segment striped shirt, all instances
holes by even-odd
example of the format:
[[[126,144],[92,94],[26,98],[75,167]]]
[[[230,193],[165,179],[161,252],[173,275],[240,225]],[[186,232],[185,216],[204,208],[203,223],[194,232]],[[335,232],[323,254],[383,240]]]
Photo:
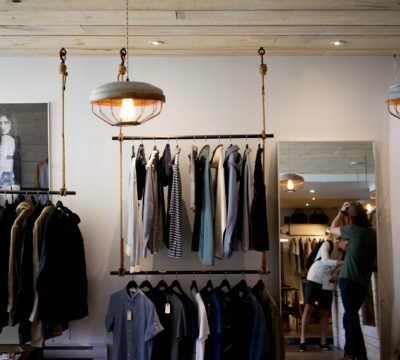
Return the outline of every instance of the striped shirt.
[[[172,166],[173,174],[171,194],[169,207],[170,209],[169,241],[169,247],[168,256],[171,257],[178,258],[182,257],[182,188],[180,171],[179,166],[179,156],[181,149],[177,146]]]

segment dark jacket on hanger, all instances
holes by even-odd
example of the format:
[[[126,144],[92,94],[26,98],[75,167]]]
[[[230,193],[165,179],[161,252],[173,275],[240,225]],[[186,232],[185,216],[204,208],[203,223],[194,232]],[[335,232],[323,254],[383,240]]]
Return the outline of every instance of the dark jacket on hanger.
[[[61,205],[49,216],[46,223],[40,259],[39,273],[36,286],[39,299],[39,315],[44,321],[52,323],[61,323],[65,321],[80,319],[88,315],[87,296],[87,287],[86,266],[83,239],[78,226],[80,219],[77,215]]]
[[[141,200],[143,196],[145,186],[146,176],[146,159],[144,149],[144,145],[140,144],[137,151],[136,161],[135,165],[136,167],[137,189],[138,196],[138,200]]]
[[[195,212],[192,237],[192,242],[191,251],[199,251],[199,243],[201,223],[202,196],[203,192],[204,180],[205,158],[196,156],[195,161]]]
[[[254,196],[251,208],[251,240],[254,250],[261,251],[269,250],[269,241],[267,217],[266,200],[266,187],[264,181],[264,176],[262,162],[262,154],[264,150],[263,148],[259,147],[257,151],[254,174]]]
[[[23,344],[31,340],[31,323],[29,319],[33,306],[34,291],[33,284],[33,227],[36,220],[39,216],[44,206],[39,203],[33,209],[29,216],[25,220],[22,227],[22,244],[21,251],[20,274],[20,281],[16,299],[16,303],[14,309],[14,321],[19,322],[19,332],[20,344]]]
[[[17,205],[15,204],[8,204],[4,207],[0,208],[0,334],[3,327],[7,326],[9,321],[9,315],[7,311],[8,301],[8,280],[9,262],[10,240],[10,236],[11,228],[15,220],[16,216],[15,210]]]

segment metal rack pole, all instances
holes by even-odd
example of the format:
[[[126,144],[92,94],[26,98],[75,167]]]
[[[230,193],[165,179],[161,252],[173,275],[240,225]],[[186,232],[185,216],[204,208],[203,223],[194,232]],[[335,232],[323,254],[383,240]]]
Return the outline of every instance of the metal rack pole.
[[[205,275],[222,274],[220,275],[231,274],[261,274],[259,270],[177,270],[179,271],[167,270],[164,271],[160,270],[151,270],[149,271],[143,271],[131,273],[129,271],[125,271],[125,275]],[[120,271],[110,271],[110,275],[120,275]],[[271,272],[267,271],[267,274]]]
[[[186,135],[172,136],[174,135],[168,136],[123,136],[121,140],[187,140],[206,139],[204,140],[213,139],[255,139],[260,138],[258,139],[263,139],[263,134],[222,134],[224,135],[208,134],[210,135],[204,134],[206,135]],[[265,138],[273,138],[275,134],[265,134]],[[111,140],[119,140],[119,136],[113,136]]]
[[[38,190],[2,190],[4,189],[0,190],[0,195],[58,195],[62,196],[67,195],[76,195],[76,191],[68,191],[64,192],[59,190],[58,191]]]

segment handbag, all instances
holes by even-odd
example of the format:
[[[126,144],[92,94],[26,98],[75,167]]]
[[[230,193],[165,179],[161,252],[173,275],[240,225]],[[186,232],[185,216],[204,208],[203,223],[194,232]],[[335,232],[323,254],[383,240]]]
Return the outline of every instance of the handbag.
[[[324,213],[322,209],[318,208],[317,207],[314,211],[314,212],[310,217],[310,223],[313,224],[328,224],[329,222],[329,217]]]
[[[292,224],[296,224],[307,223],[308,221],[307,215],[304,213],[302,209],[295,209],[294,213],[292,214],[290,219]]]

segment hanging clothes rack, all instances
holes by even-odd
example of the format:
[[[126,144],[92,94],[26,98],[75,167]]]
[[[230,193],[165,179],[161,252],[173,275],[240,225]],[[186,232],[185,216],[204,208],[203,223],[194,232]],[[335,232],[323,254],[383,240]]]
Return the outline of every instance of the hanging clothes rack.
[[[266,110],[265,99],[266,95],[265,90],[265,77],[268,69],[266,64],[264,62],[265,48],[260,47],[258,51],[261,61],[259,68],[259,72],[261,77],[261,91],[262,113],[262,130],[260,134],[220,134],[198,135],[163,136],[124,136],[120,126],[119,136],[113,136],[111,139],[119,141],[120,157],[120,250],[119,248],[120,263],[119,270],[111,272],[111,275],[116,274],[120,276],[131,273],[125,270],[124,257],[125,256],[124,251],[123,226],[122,219],[123,215],[122,206],[122,152],[123,148],[122,143],[126,140],[134,141],[135,140],[174,140],[191,140],[195,141],[197,139],[248,139],[250,138],[262,140],[263,149],[265,149],[265,140],[268,138],[273,138],[275,135],[266,133]],[[267,274],[267,256],[266,251],[263,251],[261,261],[260,271],[257,270],[256,273]],[[265,151],[263,151],[262,160],[264,179],[266,176],[266,158]],[[172,272],[172,274],[176,274],[176,272]],[[243,273],[240,270],[239,273]]]
[[[214,134],[208,135],[191,135],[169,136],[124,136],[120,139],[120,137],[116,136],[112,137],[112,140],[131,140],[131,141],[138,140],[140,141],[145,140],[195,140],[200,139],[198,140],[204,139],[208,140],[209,139],[245,139],[249,138],[253,139],[257,138],[262,139],[264,138],[262,133],[260,134],[228,134],[218,135]],[[265,138],[273,138],[275,134],[264,134]]]
[[[265,273],[260,272],[260,270],[180,270],[176,271],[170,270],[153,270],[149,271],[143,271],[131,273],[129,271],[125,271],[125,275],[213,275],[220,274],[218,275],[233,274],[243,274],[241,275],[250,274],[269,274],[270,272],[269,270]],[[119,271],[110,271],[110,275],[120,275]]]

